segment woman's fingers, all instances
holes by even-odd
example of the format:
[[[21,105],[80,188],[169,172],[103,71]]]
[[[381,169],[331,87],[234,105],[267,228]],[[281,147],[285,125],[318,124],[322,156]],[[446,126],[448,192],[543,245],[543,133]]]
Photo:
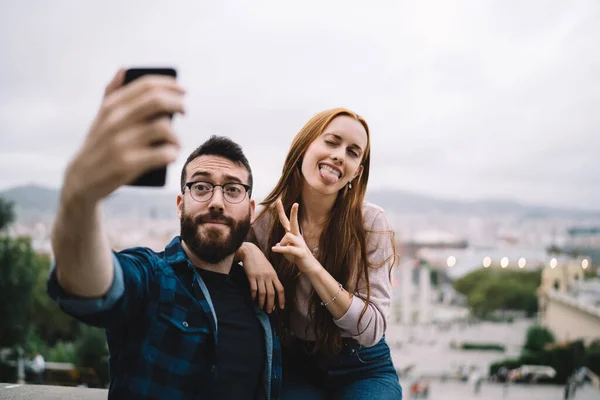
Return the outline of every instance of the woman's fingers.
[[[250,286],[252,299],[255,300],[256,300],[258,292],[257,280],[255,279],[251,279],[249,280]]]
[[[301,257],[302,255],[302,250],[298,249],[297,247],[291,246],[275,246],[271,248],[273,252],[283,254],[290,255],[296,257]]]
[[[298,203],[294,203],[291,210],[290,221],[290,230],[293,234],[298,235],[300,235],[300,231],[298,219],[298,210],[299,206]]]
[[[278,300],[279,306],[280,309],[284,309],[285,305],[285,293],[284,288],[279,279],[277,279],[272,282],[277,293]]]
[[[264,281],[260,281],[258,282],[259,300],[259,307],[260,309],[264,309],[267,292],[266,285]]]
[[[287,246],[291,243],[289,239],[286,234],[278,244],[277,242],[277,246]]]
[[[275,291],[272,282],[269,282],[265,284],[267,293],[266,300],[266,311],[267,313],[271,313],[274,309],[275,297]]]
[[[286,231],[287,232],[291,231],[291,226],[290,222],[287,217],[282,203],[279,199],[276,204],[280,222]]]

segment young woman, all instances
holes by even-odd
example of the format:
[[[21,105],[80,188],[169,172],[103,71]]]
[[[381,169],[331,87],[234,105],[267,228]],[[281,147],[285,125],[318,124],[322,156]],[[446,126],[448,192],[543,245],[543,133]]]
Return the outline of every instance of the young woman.
[[[282,292],[280,283],[285,287],[285,307],[272,314],[283,345],[283,399],[402,399],[402,392],[384,335],[391,301],[391,269],[395,260],[393,232],[382,208],[364,201],[369,172],[370,154],[369,128],[365,120],[350,110],[340,108],[324,111],[313,117],[295,137],[285,161],[282,176],[274,189],[262,203],[265,207],[253,224],[252,237],[276,271],[280,282],[268,282],[256,263],[247,262],[245,267],[253,289],[262,293]]]

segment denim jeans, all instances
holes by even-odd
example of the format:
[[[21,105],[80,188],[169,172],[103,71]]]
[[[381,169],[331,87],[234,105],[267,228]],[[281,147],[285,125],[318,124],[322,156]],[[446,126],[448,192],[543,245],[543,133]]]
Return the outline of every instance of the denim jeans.
[[[362,399],[375,400],[402,400],[402,391],[398,377],[392,362],[389,348],[384,337],[374,347],[365,347],[350,339],[344,339],[344,347],[340,354],[329,357],[321,355],[308,354],[306,348],[310,346],[309,342],[297,340],[290,346],[283,347],[283,363],[282,400],[303,400],[307,399],[324,400],[358,400]]]

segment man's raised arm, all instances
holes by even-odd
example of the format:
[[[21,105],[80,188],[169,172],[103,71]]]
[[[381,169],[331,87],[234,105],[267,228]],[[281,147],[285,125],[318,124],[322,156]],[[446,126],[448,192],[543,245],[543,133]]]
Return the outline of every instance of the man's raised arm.
[[[72,295],[91,298],[104,296],[111,287],[115,272],[112,254],[101,216],[100,202],[118,188],[130,182],[148,170],[164,166],[176,160],[179,144],[168,117],[152,118],[157,115],[183,113],[183,90],[172,77],[148,75],[123,87],[125,71],[120,69],[107,87],[102,104],[82,147],[71,161],[66,169],[59,207],[52,233],[52,243],[56,264],[56,277],[63,290]]]

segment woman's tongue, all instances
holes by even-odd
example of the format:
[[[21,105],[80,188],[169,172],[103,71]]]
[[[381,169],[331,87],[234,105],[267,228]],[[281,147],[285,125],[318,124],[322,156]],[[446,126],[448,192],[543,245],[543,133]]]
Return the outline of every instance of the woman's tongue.
[[[321,177],[326,183],[331,184],[336,183],[339,179],[338,175],[335,173],[331,172],[325,168],[321,167],[319,169]]]

